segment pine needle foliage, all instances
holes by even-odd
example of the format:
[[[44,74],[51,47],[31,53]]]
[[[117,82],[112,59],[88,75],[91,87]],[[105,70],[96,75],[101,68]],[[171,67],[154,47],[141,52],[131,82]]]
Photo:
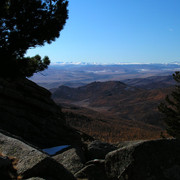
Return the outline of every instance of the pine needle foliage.
[[[60,32],[63,28],[65,24],[68,17],[68,12],[67,7],[69,2],[65,0],[0,0],[0,76],[21,76],[30,77],[35,73],[43,70],[47,68],[50,63],[49,57],[44,57],[42,60],[39,55],[32,57],[25,57],[26,52],[30,48],[34,48],[38,46],[42,46],[46,43],[50,44],[57,38],[60,36]]]

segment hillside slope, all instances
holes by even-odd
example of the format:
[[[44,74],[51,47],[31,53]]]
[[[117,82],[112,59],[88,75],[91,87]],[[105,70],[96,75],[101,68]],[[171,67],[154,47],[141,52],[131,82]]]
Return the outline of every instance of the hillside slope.
[[[170,76],[152,76],[145,78],[139,78],[129,79],[123,80],[124,83],[128,85],[140,88],[147,89],[153,89],[162,88],[166,88],[170,86],[174,86],[175,84],[175,82],[172,75],[168,75]]]

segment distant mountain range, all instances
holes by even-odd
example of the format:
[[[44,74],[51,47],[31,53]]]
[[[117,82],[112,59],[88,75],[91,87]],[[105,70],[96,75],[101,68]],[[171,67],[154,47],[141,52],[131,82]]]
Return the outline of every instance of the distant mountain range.
[[[145,78],[153,76],[166,76],[171,75],[176,71],[180,70],[180,63],[164,64],[113,64],[109,65],[101,64],[91,64],[81,63],[77,64],[69,63],[58,63],[58,65],[52,65],[46,70],[44,72],[35,74],[31,79],[40,85],[48,89],[55,88],[60,87],[58,86],[64,85],[72,87],[77,87],[96,81],[123,81],[129,79],[141,78]]]

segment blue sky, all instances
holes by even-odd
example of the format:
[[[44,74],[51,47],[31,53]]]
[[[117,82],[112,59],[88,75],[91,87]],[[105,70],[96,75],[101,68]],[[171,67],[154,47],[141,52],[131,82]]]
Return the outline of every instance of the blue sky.
[[[56,41],[49,45],[28,50],[27,56],[32,56],[38,54],[42,56],[48,55],[52,63],[55,62],[79,62],[81,61],[91,63],[95,62],[98,63],[118,63],[122,62],[131,63],[163,63],[176,61],[180,62],[180,0],[69,0],[69,18],[64,28],[61,32],[60,38],[56,39]]]

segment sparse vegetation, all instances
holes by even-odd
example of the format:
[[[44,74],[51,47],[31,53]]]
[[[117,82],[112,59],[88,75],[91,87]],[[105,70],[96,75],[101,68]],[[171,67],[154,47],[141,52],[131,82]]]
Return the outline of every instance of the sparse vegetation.
[[[142,123],[137,121],[134,123],[130,121],[125,120],[116,118],[112,116],[108,116],[107,114],[104,115],[101,113],[82,108],[78,109],[66,108],[62,108],[62,112],[63,111],[66,118],[67,123],[72,127],[77,129],[95,138],[105,142],[113,143],[117,143],[121,141],[126,141],[143,139],[157,139],[162,138],[162,132],[164,136],[165,137],[169,137],[168,136],[165,130],[164,130],[159,127]]]

